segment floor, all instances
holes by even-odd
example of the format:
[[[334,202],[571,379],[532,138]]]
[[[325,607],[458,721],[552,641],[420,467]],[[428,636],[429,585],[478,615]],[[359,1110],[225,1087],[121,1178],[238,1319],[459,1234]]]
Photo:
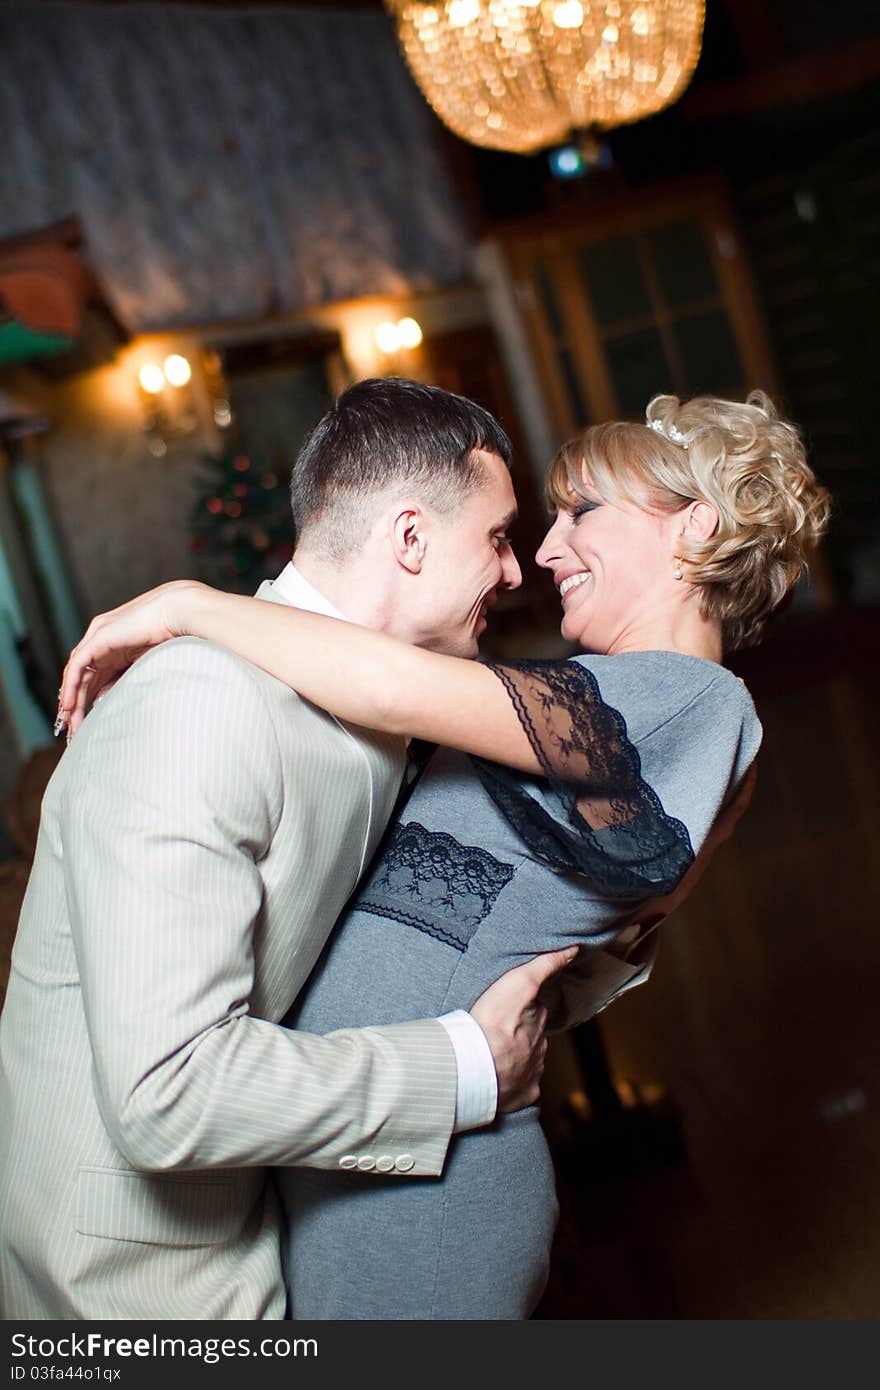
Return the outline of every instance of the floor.
[[[867,1001],[820,1005],[823,1028],[780,1005],[771,1026],[753,1010],[735,1042],[725,1034],[726,1067],[716,1055],[686,1056],[675,1023],[658,1019],[664,987],[658,982],[651,1013],[621,1002],[616,1020],[605,1023],[611,1055],[622,1059],[627,1076],[666,1076],[666,1108],[645,1106],[639,1135],[641,1171],[628,1164],[627,1134],[598,1148],[586,1125],[582,1139],[557,1148],[562,1215],[548,1292],[538,1315],[545,1318],[701,1318],[872,1319],[880,1316],[880,1113],[877,1106],[877,1036]],[[609,1158],[616,1153],[622,1157],[616,1173]]]

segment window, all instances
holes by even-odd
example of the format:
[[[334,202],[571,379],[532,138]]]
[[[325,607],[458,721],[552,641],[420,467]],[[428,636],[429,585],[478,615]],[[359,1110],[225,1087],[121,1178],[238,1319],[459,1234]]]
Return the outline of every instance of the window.
[[[536,345],[538,362],[561,435],[569,435],[591,422],[614,417],[642,418],[648,400],[660,391],[686,396],[704,392],[737,397],[758,385],[773,393],[776,382],[747,269],[724,191],[715,181],[622,198],[598,208],[587,220],[537,233],[511,233],[505,240]]]

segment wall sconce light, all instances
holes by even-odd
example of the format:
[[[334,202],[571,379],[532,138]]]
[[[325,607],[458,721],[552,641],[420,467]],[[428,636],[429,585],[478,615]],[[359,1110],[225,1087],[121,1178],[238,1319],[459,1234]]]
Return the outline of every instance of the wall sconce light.
[[[394,359],[402,351],[411,351],[418,347],[423,339],[422,329],[417,321],[411,317],[405,317],[395,322],[389,320],[379,323],[374,330],[374,340],[380,352],[390,359]]]
[[[170,386],[180,388],[186,385],[191,379],[192,372],[189,362],[185,357],[179,354],[170,354],[165,359],[163,365],[163,373]]]
[[[156,457],[164,457],[172,440],[191,434],[198,422],[191,391],[192,368],[187,358],[177,352],[166,356],[161,364],[154,362],[145,362],[138,371],[138,383],[144,415],[144,431],[148,437],[148,450]]]

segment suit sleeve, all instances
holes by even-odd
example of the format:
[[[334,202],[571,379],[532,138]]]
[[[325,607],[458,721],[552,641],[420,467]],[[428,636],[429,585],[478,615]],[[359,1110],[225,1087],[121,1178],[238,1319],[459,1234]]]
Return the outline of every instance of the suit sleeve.
[[[116,1146],[134,1167],[151,1171],[290,1164],[336,1169],[345,1155],[380,1151],[412,1157],[411,1176],[439,1173],[454,1120],[456,1077],[452,1045],[437,1020],[317,1036],[291,1031],[249,1013],[254,981],[254,942],[262,904],[261,858],[269,848],[282,806],[282,777],[273,726],[249,667],[205,643],[173,643],[135,664],[121,688],[98,707],[64,756],[75,760],[62,813],[66,889],[92,1052],[95,1088],[104,1123]]]

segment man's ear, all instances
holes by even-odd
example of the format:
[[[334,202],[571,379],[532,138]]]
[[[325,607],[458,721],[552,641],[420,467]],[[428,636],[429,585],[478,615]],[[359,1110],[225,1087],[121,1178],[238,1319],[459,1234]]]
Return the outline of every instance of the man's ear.
[[[415,504],[396,510],[391,522],[391,538],[394,555],[399,564],[413,574],[420,573],[426,550],[426,519],[420,508]]]
[[[711,503],[702,499],[690,503],[685,510],[683,520],[684,524],[682,533],[685,538],[696,541],[703,541],[707,540],[716,533],[719,523],[719,515],[716,507]]]

